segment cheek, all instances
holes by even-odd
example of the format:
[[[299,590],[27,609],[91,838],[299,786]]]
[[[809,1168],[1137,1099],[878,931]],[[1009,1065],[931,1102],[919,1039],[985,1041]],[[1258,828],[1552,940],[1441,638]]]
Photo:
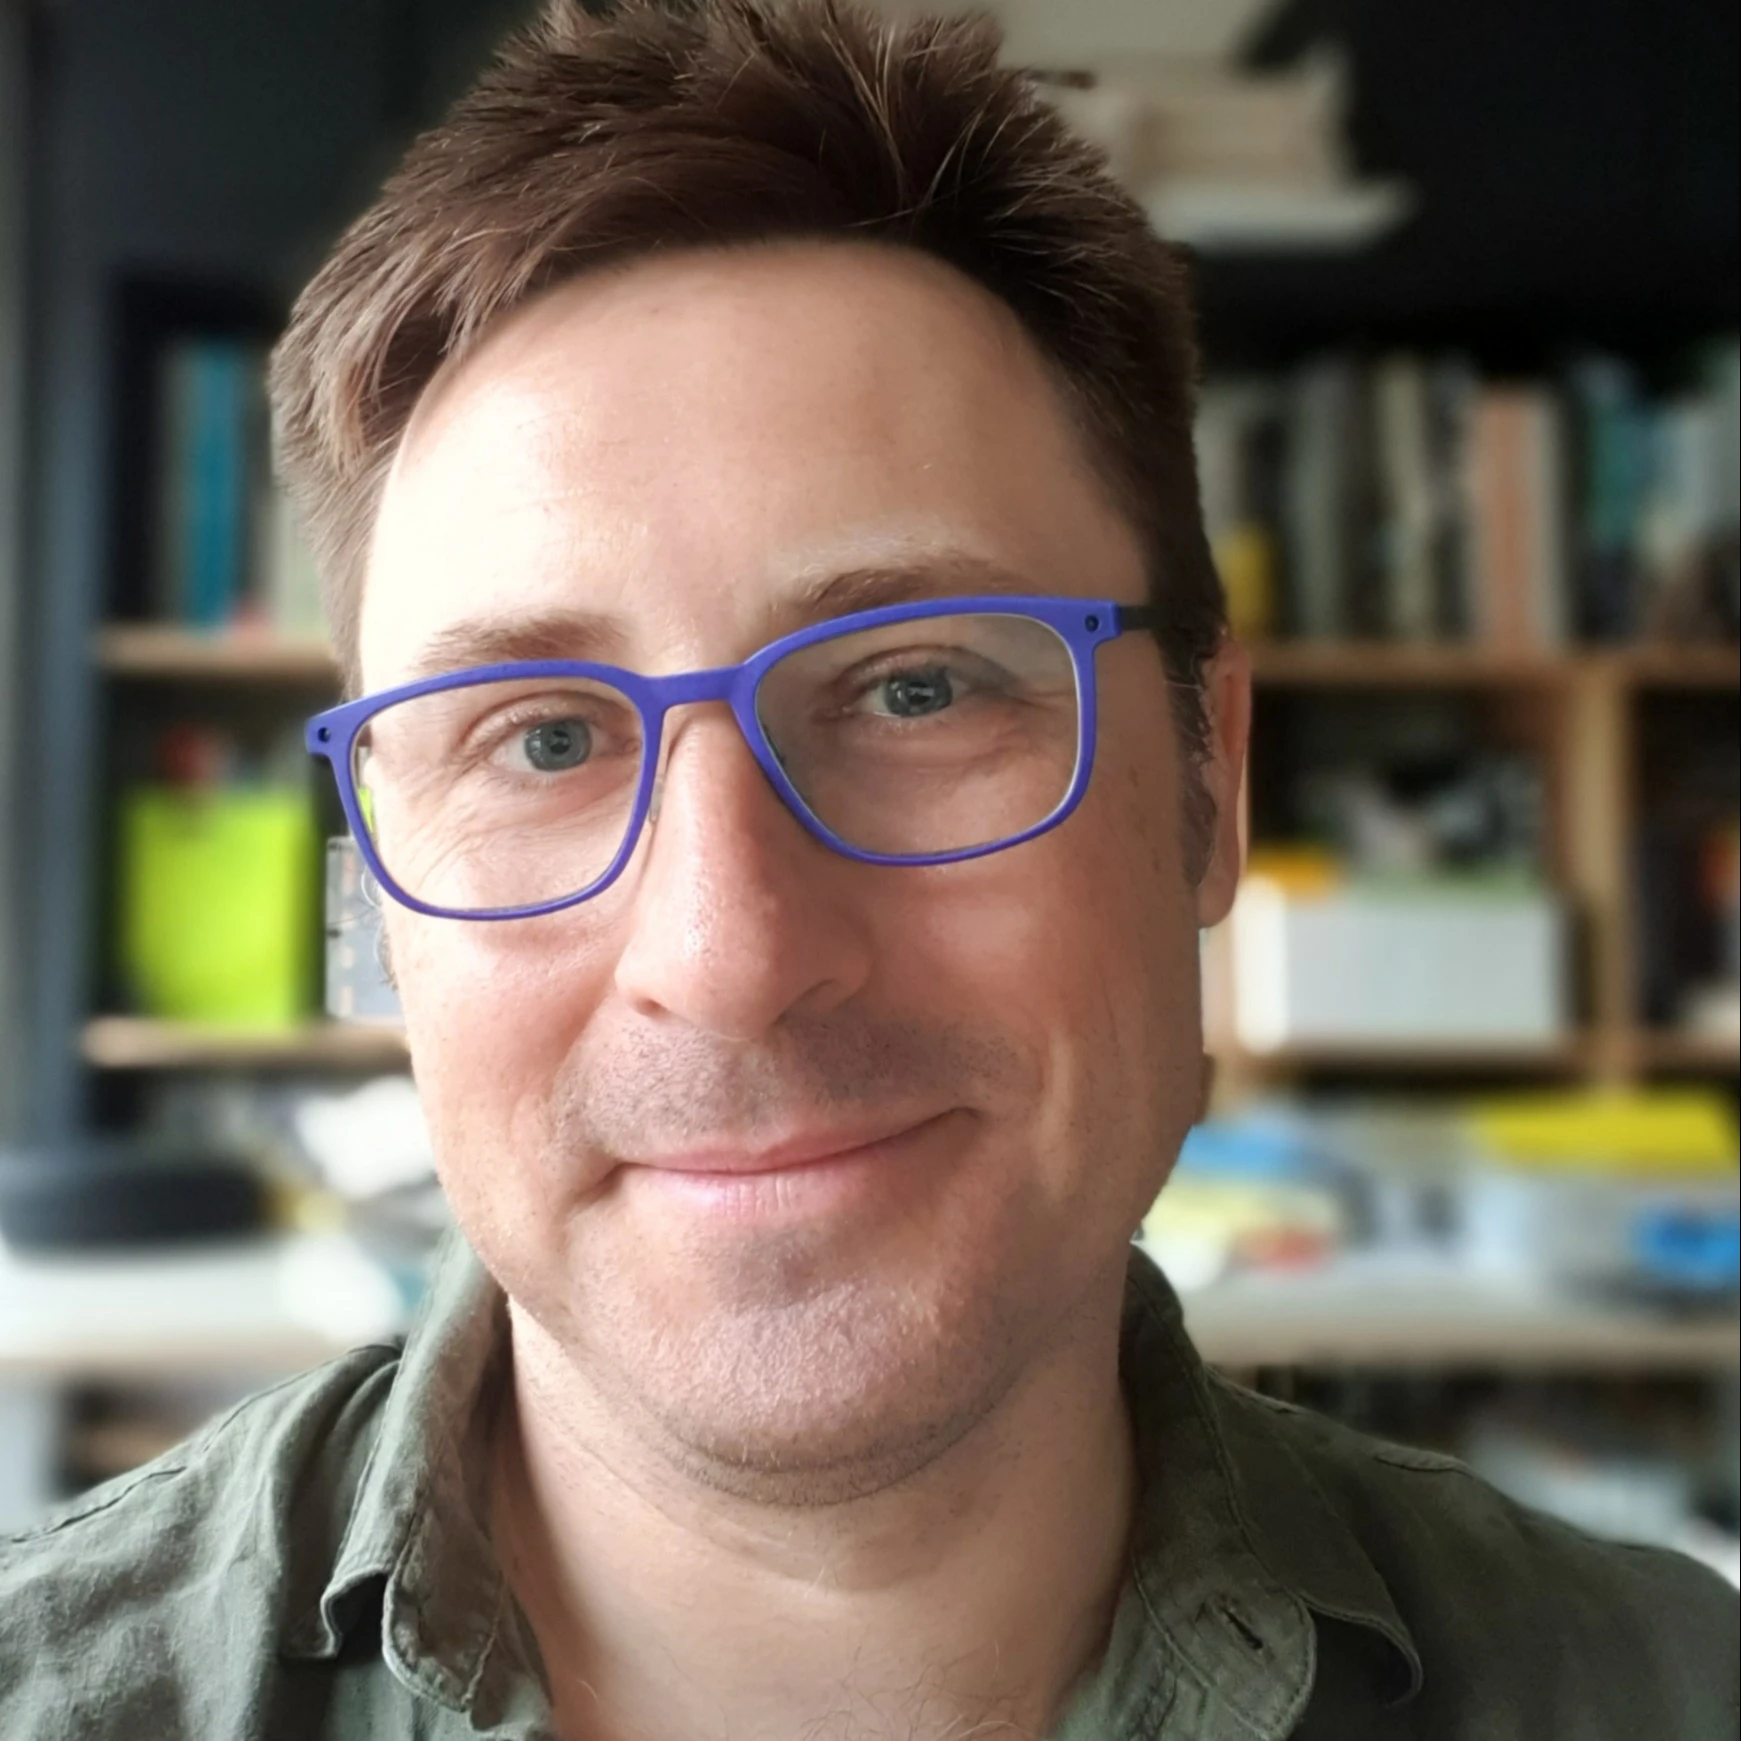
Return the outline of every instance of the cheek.
[[[937,1015],[971,1024],[993,1023],[1022,1056],[1031,1075],[1031,1099],[1016,1115],[1025,1128],[1010,1133],[1054,1207],[1095,1227],[1129,1224],[1148,1209],[1199,1106],[1203,1072],[1194,909],[1185,885],[1164,768],[1102,768],[1081,809],[1056,831],[1018,849],[936,873],[921,873],[876,927],[884,996],[916,1009],[914,988],[922,988]]]
[[[1200,1111],[1204,1075],[1196,911],[1184,873],[1177,800],[1169,765],[1160,761],[1102,765],[1080,813],[1058,832],[1044,927],[1056,978],[1051,990],[1060,1047],[1072,1056],[1078,1117],[1096,1133],[1096,1166],[1107,1166],[1109,1186],[1141,1214],[1163,1183],[1186,1131]]]
[[[493,1192],[535,1187],[524,1175],[548,1150],[551,1090],[609,981],[609,960],[591,941],[581,909],[539,920],[494,924],[429,919],[396,909],[388,915],[389,943],[404,1012],[413,1064],[443,1179],[456,1200],[466,1197],[472,1177],[489,1179]]]

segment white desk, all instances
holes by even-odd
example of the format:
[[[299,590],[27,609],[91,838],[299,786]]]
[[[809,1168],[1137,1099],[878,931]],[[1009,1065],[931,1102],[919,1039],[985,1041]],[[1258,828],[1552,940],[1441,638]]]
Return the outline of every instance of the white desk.
[[[239,1394],[398,1329],[403,1314],[393,1283],[346,1240],[286,1238],[220,1246],[111,1257],[20,1258],[0,1247],[0,1529],[28,1522],[53,1498],[60,1425],[61,1386],[78,1382],[206,1381],[231,1385]]]
[[[0,1378],[67,1381],[290,1373],[403,1327],[395,1286],[358,1249],[342,1238],[292,1236],[237,1245],[119,1258],[18,1259],[0,1251]],[[1436,1369],[1456,1365],[1506,1369],[1722,1371],[1741,1363],[1741,1326],[1734,1315],[1683,1318],[1485,1280],[1450,1264],[1380,1255],[1352,1255],[1314,1270],[1237,1273],[1185,1296],[1187,1322],[1204,1357],[1226,1366],[1360,1364]]]
[[[0,1251],[0,1377],[46,1380],[139,1380],[159,1376],[280,1376],[302,1370],[361,1342],[395,1331],[401,1323],[397,1297],[390,1280],[347,1240],[295,1236],[120,1256],[21,1257]]]
[[[1183,1297],[1187,1323],[1204,1357],[1229,1368],[1326,1365],[1382,1367],[1386,1369],[1731,1374],[1741,1362],[1741,1323],[1734,1312],[1686,1316],[1575,1296],[1530,1284],[1480,1276],[1444,1259],[1381,1252],[1352,1254],[1314,1270],[1236,1273]]]

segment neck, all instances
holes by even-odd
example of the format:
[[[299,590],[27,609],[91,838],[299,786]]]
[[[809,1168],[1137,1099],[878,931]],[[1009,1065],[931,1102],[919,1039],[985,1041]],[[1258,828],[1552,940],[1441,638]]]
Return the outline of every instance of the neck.
[[[1122,1581],[1137,1476],[1117,1370],[1118,1298],[1103,1301],[966,1436],[907,1480],[833,1505],[791,1506],[720,1493],[626,1428],[535,1324],[513,1312],[514,1387],[496,1448],[492,1526],[505,1570],[541,1644],[560,1734],[600,1741],[689,1741],[694,1735],[934,1738],[1044,1734],[1103,1646]]]

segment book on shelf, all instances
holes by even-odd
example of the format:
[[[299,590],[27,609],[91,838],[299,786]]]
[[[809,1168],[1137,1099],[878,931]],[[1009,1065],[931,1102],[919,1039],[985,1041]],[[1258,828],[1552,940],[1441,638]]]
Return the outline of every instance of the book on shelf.
[[[1582,638],[1600,642],[1626,641],[1638,632],[1636,566],[1649,454],[1645,408],[1635,372],[1617,359],[1599,357],[1582,360],[1568,375],[1568,389],[1579,434],[1576,520],[1579,627]]]
[[[1287,398],[1282,540],[1287,555],[1284,618],[1291,633],[1307,640],[1352,636],[1370,611],[1369,547],[1364,540],[1371,524],[1370,450],[1362,372],[1352,357],[1329,356],[1316,359],[1293,376]]]
[[[1281,585],[1279,537],[1280,506],[1273,494],[1282,472],[1276,450],[1281,437],[1277,392],[1266,382],[1209,381],[1202,389],[1195,432],[1201,498],[1206,530],[1225,592],[1229,618],[1235,633],[1250,640],[1273,633]]]
[[[1440,559],[1439,523],[1443,512],[1441,493],[1435,486],[1436,460],[1430,374],[1424,358],[1397,353],[1378,362],[1372,387],[1380,517],[1377,560],[1385,582],[1381,627],[1404,641],[1431,641],[1440,628],[1438,563]]]
[[[222,625],[234,610],[245,577],[252,378],[256,372],[246,346],[224,339],[186,339],[171,344],[160,357],[157,382],[159,426],[155,562],[152,573],[151,606],[158,617],[208,629]]]
[[[1635,369],[1615,358],[1587,356],[1551,378],[1489,380],[1462,356],[1325,354],[1277,376],[1212,379],[1203,392],[1197,434],[1206,519],[1240,633],[1328,641],[1380,639],[1415,644],[1462,641],[1508,653],[1552,652],[1576,643],[1733,641],[1741,622],[1736,571],[1741,567],[1741,364],[1733,338],[1701,352],[1670,390],[1652,395]]]
[[[1540,386],[1486,386],[1478,392],[1473,408],[1467,458],[1470,496],[1471,590],[1476,637],[1499,652],[1536,652],[1560,649],[1567,641],[1566,503],[1565,464],[1560,408],[1552,391]]]
[[[265,625],[275,633],[298,641],[320,637],[323,632],[320,580],[313,555],[286,493],[266,477],[257,488],[254,499],[254,573],[257,577],[259,613]]]
[[[265,381],[266,351],[250,340],[217,333],[177,336],[160,353],[155,379],[156,467],[152,483],[152,548],[148,608],[154,621],[213,633],[245,626],[295,638],[319,632],[319,587],[314,562],[287,500],[272,478]]]

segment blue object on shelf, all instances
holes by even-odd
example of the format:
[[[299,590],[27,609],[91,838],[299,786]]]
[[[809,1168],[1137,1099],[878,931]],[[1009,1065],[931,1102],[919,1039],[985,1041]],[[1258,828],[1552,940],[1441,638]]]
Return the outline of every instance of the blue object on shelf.
[[[1741,1216],[1704,1213],[1686,1208],[1666,1206],[1645,1211],[1638,1216],[1633,1227],[1633,1257],[1643,1275],[1652,1282],[1688,1292],[1723,1293],[1741,1288]]]
[[[1196,1126],[1188,1133],[1180,1151],[1178,1168],[1203,1176],[1282,1184],[1319,1180],[1339,1169],[1339,1159],[1325,1148],[1320,1137],[1299,1122],[1282,1116],[1269,1115],[1213,1120]]]

